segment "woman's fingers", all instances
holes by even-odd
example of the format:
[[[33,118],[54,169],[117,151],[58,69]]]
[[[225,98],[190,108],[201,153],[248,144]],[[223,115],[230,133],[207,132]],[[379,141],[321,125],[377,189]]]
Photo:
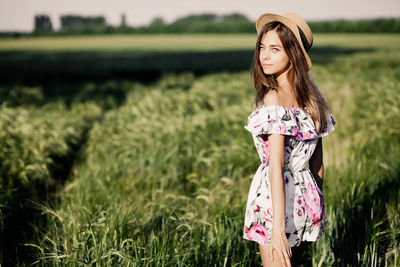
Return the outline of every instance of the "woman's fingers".
[[[276,245],[276,248],[273,242],[270,242],[270,243],[267,250],[267,257],[269,257],[271,261],[274,261],[274,256],[273,252],[275,251],[278,257],[281,262],[282,266],[287,267],[291,267],[291,264],[290,259],[292,256],[292,251],[287,240],[288,239],[281,238]]]
[[[285,263],[284,265],[290,267],[291,267],[290,259],[287,253],[284,252],[282,253],[284,257]]]
[[[282,264],[282,266],[287,266],[286,263],[285,256],[285,252],[282,250],[280,250],[278,254],[279,254],[279,257]]]
[[[291,267],[289,266],[291,266],[290,261],[291,256],[292,258],[292,253],[291,248],[288,243],[286,239],[285,242],[286,240],[285,244],[286,243],[284,247],[286,247],[285,253],[284,254],[287,264],[287,266]]]
[[[288,253],[289,257],[292,257],[292,252],[290,247],[289,246]]]
[[[283,250],[281,250],[279,254],[279,256],[282,266],[291,267],[291,264],[290,259],[286,252]]]
[[[291,267],[290,259],[291,255],[291,248],[288,243],[287,240],[281,240],[281,248],[283,248],[279,251],[281,251],[280,255],[281,261],[283,266],[287,266]]]
[[[292,257],[292,251],[290,246],[287,240],[287,239],[283,240],[282,239],[283,243],[282,246],[286,248],[285,250],[286,252],[289,257]]]

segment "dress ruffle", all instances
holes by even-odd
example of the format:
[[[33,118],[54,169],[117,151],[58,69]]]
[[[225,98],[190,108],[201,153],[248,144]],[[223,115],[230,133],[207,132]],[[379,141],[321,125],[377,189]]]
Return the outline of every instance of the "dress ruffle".
[[[273,105],[265,106],[261,104],[249,115],[248,120],[244,128],[256,136],[263,134],[279,134],[295,136],[297,141],[322,137],[327,135],[335,129],[334,126],[336,124],[329,109],[328,110],[329,118],[327,123],[321,132],[317,133],[316,131],[314,122],[308,114],[302,108],[289,107],[285,107],[277,105]]]

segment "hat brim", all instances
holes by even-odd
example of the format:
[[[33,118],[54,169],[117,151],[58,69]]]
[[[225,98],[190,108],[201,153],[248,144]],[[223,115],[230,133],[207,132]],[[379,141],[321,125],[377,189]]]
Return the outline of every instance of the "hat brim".
[[[296,24],[291,20],[286,17],[276,14],[269,13],[265,13],[261,15],[260,15],[258,19],[256,21],[256,26],[257,34],[259,34],[265,24],[266,24],[273,21],[278,21],[282,23],[290,29],[293,33],[297,39],[299,43],[308,65],[309,70],[311,69],[312,65],[312,64],[311,60],[302,43],[300,33]]]

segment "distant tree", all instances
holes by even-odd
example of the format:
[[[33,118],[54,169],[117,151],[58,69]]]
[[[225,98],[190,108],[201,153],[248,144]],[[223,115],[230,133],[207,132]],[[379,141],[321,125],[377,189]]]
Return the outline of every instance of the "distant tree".
[[[126,16],[123,12],[123,14],[121,14],[121,23],[120,27],[126,27]]]
[[[236,21],[240,22],[244,21],[246,22],[250,22],[247,17],[239,13],[234,13],[230,14],[222,16],[222,20],[231,21]]]
[[[329,33],[340,33],[338,32],[347,33],[359,32],[370,33],[378,32],[385,33],[400,33],[400,18],[377,18],[379,19],[359,20],[352,21],[346,20],[316,21],[310,22],[309,23],[311,30],[316,33],[322,32]]]
[[[195,15],[191,15],[178,19],[171,24],[167,25],[167,32],[186,33],[234,33],[255,32],[254,23],[247,19],[247,17],[243,15],[238,13],[234,13],[222,16],[218,16],[214,14],[207,13],[205,14]]]
[[[255,32],[255,30],[254,23],[247,18],[247,17],[241,14],[237,13],[232,13],[234,14],[230,14],[222,16],[222,20],[218,23],[218,32],[223,32],[240,33],[251,32]]]
[[[205,14],[196,15],[192,15],[186,16],[178,19],[173,23],[183,23],[188,24],[206,22],[215,22],[217,19],[218,18],[216,14],[209,13],[205,13]]]
[[[35,25],[34,32],[49,32],[53,30],[53,29],[50,17],[48,15],[42,14],[40,15],[35,15],[34,20]]]
[[[74,30],[82,28],[87,28],[106,27],[107,25],[104,16],[97,16],[89,17],[74,15],[65,15],[61,16],[61,29],[66,31],[70,30]]]
[[[165,32],[166,26],[165,22],[164,21],[161,17],[155,17],[151,22],[148,28],[149,32],[154,32],[161,33]]]
[[[115,27],[107,24],[104,16],[98,16],[90,17],[74,15],[67,15],[61,16],[61,31],[53,31],[50,19],[47,15],[39,15],[35,16],[35,29],[32,35],[68,35],[91,34],[135,34],[158,33],[256,33],[254,25],[254,21],[250,21],[245,15],[238,13],[234,13],[222,15],[217,15],[212,13],[194,14],[188,15],[177,19],[170,24],[166,24],[161,17],[157,17],[152,20],[149,25],[145,26],[134,27],[126,25],[126,16],[123,12],[121,15],[121,24]],[[371,33],[378,32],[385,33],[400,33],[400,18],[376,18],[378,19],[360,20],[348,20],[312,21],[308,22],[311,28],[314,33],[354,33],[358,32]],[[0,33],[0,36],[8,36],[12,33]]]

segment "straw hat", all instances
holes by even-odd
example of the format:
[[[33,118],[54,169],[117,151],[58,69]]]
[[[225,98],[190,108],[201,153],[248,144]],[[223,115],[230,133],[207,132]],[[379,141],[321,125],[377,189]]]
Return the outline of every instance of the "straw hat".
[[[265,14],[260,15],[256,21],[257,34],[259,34],[264,25],[270,22],[274,21],[278,21],[282,23],[286,26],[293,32],[297,39],[299,43],[303,53],[306,59],[309,69],[311,69],[312,64],[307,52],[309,51],[313,43],[313,39],[312,32],[305,20],[296,14],[292,13],[288,13],[282,16],[280,15],[268,13],[263,13]]]

